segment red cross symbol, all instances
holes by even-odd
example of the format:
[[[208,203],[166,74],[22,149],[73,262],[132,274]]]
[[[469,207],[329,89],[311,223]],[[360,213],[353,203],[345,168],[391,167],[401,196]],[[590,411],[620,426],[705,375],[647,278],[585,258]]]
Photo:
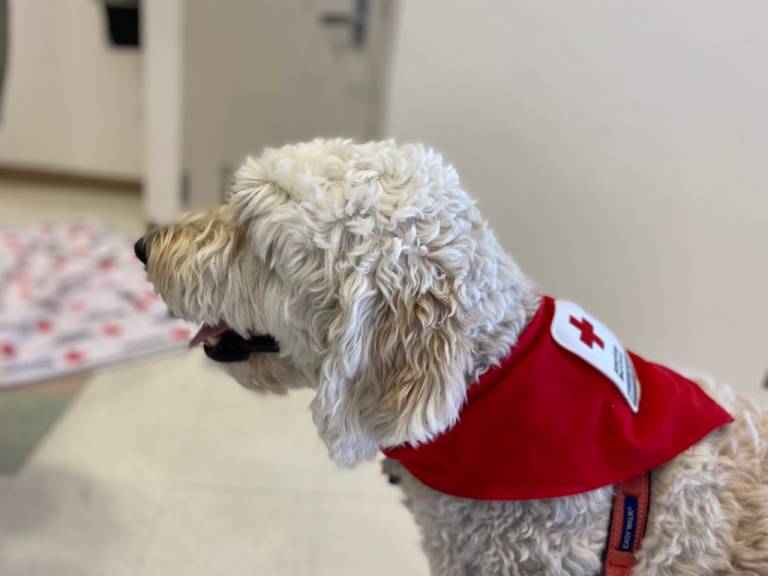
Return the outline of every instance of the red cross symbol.
[[[580,340],[590,348],[592,348],[593,343],[597,344],[600,348],[604,349],[604,342],[595,334],[593,325],[587,319],[577,320],[574,316],[570,316],[569,320],[571,324],[581,331]]]

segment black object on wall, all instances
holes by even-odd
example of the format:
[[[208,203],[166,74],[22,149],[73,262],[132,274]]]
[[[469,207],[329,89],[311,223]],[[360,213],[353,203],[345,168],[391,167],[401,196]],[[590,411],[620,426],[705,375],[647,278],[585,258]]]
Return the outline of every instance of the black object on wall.
[[[133,3],[129,2],[108,2],[106,6],[109,38],[113,45],[123,47],[140,47],[140,6],[138,2]]]

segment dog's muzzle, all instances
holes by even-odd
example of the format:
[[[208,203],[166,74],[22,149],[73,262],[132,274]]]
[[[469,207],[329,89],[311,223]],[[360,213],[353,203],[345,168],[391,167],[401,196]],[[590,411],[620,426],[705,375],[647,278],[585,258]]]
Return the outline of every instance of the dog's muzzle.
[[[222,323],[217,326],[204,325],[192,339],[190,346],[202,344],[205,354],[214,361],[227,363],[247,360],[252,353],[274,353],[279,352],[279,346],[277,342],[272,336],[263,334],[254,334],[247,338],[230,329],[226,324]],[[152,232],[137,240],[134,246],[134,251],[137,258],[146,266],[149,260]]]

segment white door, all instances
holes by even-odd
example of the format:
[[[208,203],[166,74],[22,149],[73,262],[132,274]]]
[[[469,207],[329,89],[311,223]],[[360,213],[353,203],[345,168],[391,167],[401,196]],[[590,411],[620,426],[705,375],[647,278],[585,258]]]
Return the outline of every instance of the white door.
[[[343,136],[363,140],[378,137],[382,118],[381,105],[393,22],[394,0],[189,0],[183,4],[182,57],[182,112],[181,116],[182,166],[182,210],[221,203],[233,171],[246,155],[259,153],[262,148],[322,136]]]

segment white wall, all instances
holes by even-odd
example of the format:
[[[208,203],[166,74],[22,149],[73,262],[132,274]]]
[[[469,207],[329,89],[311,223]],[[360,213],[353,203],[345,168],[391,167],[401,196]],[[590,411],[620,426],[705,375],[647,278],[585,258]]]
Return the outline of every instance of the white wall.
[[[163,225],[174,221],[184,209],[181,193],[182,154],[183,62],[183,42],[184,0],[145,1],[142,7],[142,30],[145,71],[143,96],[146,113],[146,127],[144,135],[144,159],[145,173],[143,197],[145,215],[151,224]]]
[[[515,0],[416,0],[403,3],[389,102],[388,132],[402,140],[422,140],[439,147],[456,166],[508,249],[547,293],[577,300],[613,327],[629,347],[659,361],[678,362],[710,371],[755,394],[768,367],[768,156],[768,76],[766,72],[768,4],[760,0],[647,2]]]
[[[10,44],[4,108],[0,125],[0,164],[121,178],[139,178],[142,171],[141,141],[142,123],[141,98],[141,64],[139,51],[109,48],[102,4],[94,0],[11,0],[10,5]]]

